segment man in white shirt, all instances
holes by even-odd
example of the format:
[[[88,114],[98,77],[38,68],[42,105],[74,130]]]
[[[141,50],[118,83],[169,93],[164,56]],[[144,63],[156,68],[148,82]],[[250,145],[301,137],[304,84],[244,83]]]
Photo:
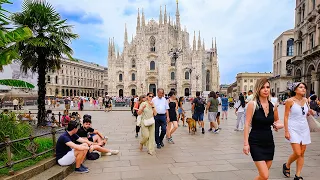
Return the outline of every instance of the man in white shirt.
[[[161,149],[161,147],[164,147],[163,140],[166,133],[166,130],[167,122],[169,122],[169,116],[168,111],[169,107],[168,102],[164,96],[164,89],[160,88],[157,91],[157,96],[152,99],[152,103],[153,102],[157,112],[157,115],[154,117],[155,121],[155,138],[156,144],[158,149]],[[159,137],[159,129],[161,126],[161,133]]]
[[[220,117],[221,111],[220,113],[221,109],[221,102],[222,104],[221,99],[219,92],[216,92],[217,98],[219,103],[218,108],[218,112],[216,118],[218,126],[218,129],[221,130],[220,125]]]
[[[253,100],[253,91],[251,90],[249,90],[248,95],[245,101],[247,105],[248,103],[249,102],[252,100]]]

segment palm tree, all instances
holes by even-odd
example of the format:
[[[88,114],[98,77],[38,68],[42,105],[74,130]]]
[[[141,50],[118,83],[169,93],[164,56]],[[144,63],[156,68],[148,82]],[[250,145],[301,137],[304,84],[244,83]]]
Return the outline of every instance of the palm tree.
[[[14,29],[8,28],[10,27],[6,26],[10,24],[8,17],[7,18],[6,13],[11,13],[1,7],[4,4],[13,4],[8,0],[0,0],[0,71],[2,71],[4,66],[11,63],[13,59],[17,59],[19,57],[17,49],[17,46],[15,46],[15,42],[16,43],[29,38],[32,36],[32,31],[27,27],[22,27]]]
[[[58,70],[60,67],[61,59],[65,55],[72,59],[71,55],[73,52],[69,45],[73,39],[78,38],[77,34],[72,33],[72,26],[66,24],[66,20],[62,20],[60,14],[45,0],[25,0],[22,5],[22,12],[16,13],[12,15],[12,22],[19,27],[28,26],[32,31],[34,36],[29,39],[18,42],[18,47],[21,63],[21,71],[26,72],[29,70],[38,73],[38,126],[44,125],[46,112],[45,106],[46,84],[45,79],[47,72]]]

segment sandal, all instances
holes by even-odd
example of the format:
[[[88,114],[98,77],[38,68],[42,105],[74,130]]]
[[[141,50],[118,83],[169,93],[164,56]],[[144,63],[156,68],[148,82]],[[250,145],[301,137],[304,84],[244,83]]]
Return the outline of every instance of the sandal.
[[[284,176],[286,177],[290,177],[290,168],[287,168],[286,163],[284,163],[283,166],[283,170],[282,171]],[[298,180],[298,179],[297,178],[297,180]]]
[[[303,180],[303,178],[301,176],[299,177],[296,175],[295,174],[294,180]]]

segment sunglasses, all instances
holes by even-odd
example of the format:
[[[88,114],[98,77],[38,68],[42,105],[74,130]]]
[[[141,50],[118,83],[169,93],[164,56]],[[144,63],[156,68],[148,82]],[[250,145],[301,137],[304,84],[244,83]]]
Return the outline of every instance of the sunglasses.
[[[301,107],[302,111],[302,115],[305,115],[304,107]]]
[[[155,96],[149,96],[147,97],[153,98]]]

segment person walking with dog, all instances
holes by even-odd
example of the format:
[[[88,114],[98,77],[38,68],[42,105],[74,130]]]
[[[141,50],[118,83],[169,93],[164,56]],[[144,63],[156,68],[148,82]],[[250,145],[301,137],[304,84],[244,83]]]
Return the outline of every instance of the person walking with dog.
[[[284,120],[285,130],[285,138],[290,141],[293,152],[289,157],[286,163],[283,164],[283,173],[285,177],[290,177],[290,170],[291,164],[295,161],[297,162],[296,171],[295,175],[294,180],[302,180],[301,173],[304,163],[304,156],[306,149],[307,145],[311,143],[310,130],[307,119],[307,116],[314,114],[312,110],[308,105],[308,100],[305,96],[307,88],[307,84],[300,82],[295,82],[290,89],[290,94],[291,98],[286,101],[285,108]]]
[[[178,104],[176,96],[174,91],[171,90],[168,95],[169,97],[168,102],[169,108],[168,113],[169,111],[169,121],[167,121],[168,126],[167,127],[166,138],[167,136],[168,142],[169,143],[174,144],[174,142],[172,138],[172,134],[175,132],[178,127],[177,118],[177,114]]]
[[[200,124],[202,129],[202,134],[204,134],[205,133],[204,128],[204,122],[203,122],[205,107],[206,104],[205,100],[200,97],[200,93],[198,90],[196,93],[196,97],[193,101],[192,106],[192,114],[193,112],[192,118],[197,121],[201,123]]]
[[[209,98],[207,103],[206,114],[208,114],[208,119],[210,123],[210,127],[209,131],[210,133],[213,129],[214,127],[214,133],[218,133],[219,131],[218,126],[216,121],[216,117],[218,112],[219,101],[217,99],[216,93],[212,91],[211,91],[209,95]],[[209,109],[209,114],[208,112]]]
[[[167,121],[170,121],[169,117],[169,113],[168,111],[169,107],[168,102],[164,96],[164,90],[163,88],[159,88],[158,90],[157,88],[157,96],[152,99],[152,103],[153,102],[157,113],[155,117],[154,116],[155,122],[155,139],[158,150],[165,146],[164,145],[163,141],[164,137],[166,134]],[[161,126],[161,133],[159,136],[160,131],[159,130]]]
[[[269,101],[270,91],[270,84],[267,78],[263,78],[256,82],[253,100],[248,103],[245,126],[244,131],[244,143],[243,150],[244,154],[248,155],[250,151],[250,153],[259,173],[259,175],[255,177],[255,180],[267,180],[269,177],[269,170],[272,164],[274,156],[275,146],[271,126],[277,131],[281,126],[279,119],[277,107],[274,107],[272,103]],[[252,125],[250,135],[249,130]]]
[[[147,100],[141,103],[138,111],[138,115],[141,115],[141,123],[142,138],[140,142],[140,151],[144,150],[143,149],[143,146],[146,146],[148,149],[148,154],[153,155],[155,154],[155,120],[153,119],[156,114],[157,116],[157,112],[154,104],[152,101],[153,95],[154,97],[153,93],[148,93],[147,96]]]

